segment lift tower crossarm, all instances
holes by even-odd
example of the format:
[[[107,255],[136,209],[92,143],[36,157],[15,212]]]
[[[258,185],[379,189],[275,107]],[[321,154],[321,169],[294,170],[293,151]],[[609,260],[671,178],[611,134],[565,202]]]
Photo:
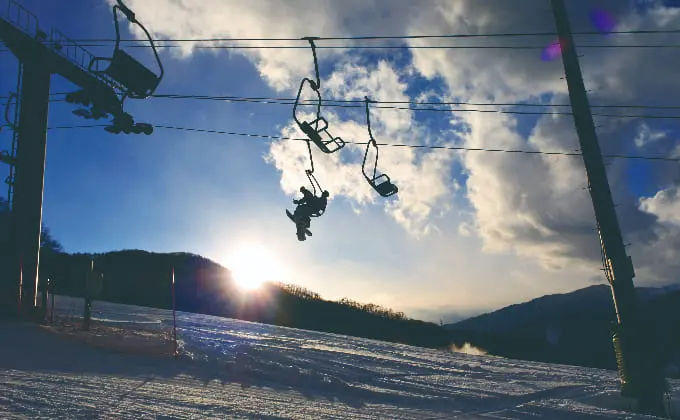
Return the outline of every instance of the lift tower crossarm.
[[[114,89],[118,86],[113,80],[102,75],[96,75],[88,71],[87,67],[94,57],[91,53],[64,36],[58,31],[52,29],[49,39],[42,40],[29,34],[0,14],[0,38],[11,52],[22,62],[28,61],[35,57],[41,57],[41,64],[45,66],[50,73],[58,74],[91,93],[93,97],[113,97],[116,93]],[[114,115],[119,114],[119,107],[104,109]],[[73,52],[73,57],[68,56],[68,52]]]

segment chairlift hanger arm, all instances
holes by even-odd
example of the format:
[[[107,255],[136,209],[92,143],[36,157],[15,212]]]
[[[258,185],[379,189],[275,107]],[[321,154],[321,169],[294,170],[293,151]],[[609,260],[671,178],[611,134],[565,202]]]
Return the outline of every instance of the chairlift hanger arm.
[[[379,149],[375,141],[372,137],[368,142],[366,148],[362,165],[362,171],[367,178],[370,176],[366,172],[366,165],[368,154],[372,144],[375,148],[376,154],[375,158],[375,162],[373,166],[372,176],[370,177],[371,181],[376,179],[377,170],[377,166],[379,155]]]
[[[320,194],[323,190],[320,185],[314,174],[315,169],[314,166],[313,156],[311,146],[311,141],[307,140],[306,142],[310,160],[310,165],[311,169],[304,170],[311,185],[312,185],[313,190],[312,192],[315,197],[317,194],[317,189]]]
[[[315,69],[315,73],[316,81],[312,80],[308,78],[304,78],[301,83],[298,92],[294,105],[293,111],[293,115],[296,122],[300,125],[303,123],[297,118],[297,108],[299,104],[301,97],[302,91],[304,87],[305,82],[309,83],[310,87],[314,90],[316,94],[318,99],[317,104],[317,119],[320,119],[321,97],[319,90],[320,88],[320,81],[317,57],[315,47],[314,40],[319,38],[317,37],[305,37],[301,39],[307,40],[310,44],[312,49]]]
[[[320,79],[318,61],[317,57],[316,48],[314,41],[320,39],[319,37],[303,37],[302,39],[308,41],[310,45],[312,50],[314,63],[316,80],[316,84],[312,86],[314,90],[320,90]]]
[[[365,97],[365,103],[367,122],[369,135],[371,140],[375,142],[372,132],[371,127],[370,118],[369,103],[372,102],[366,95]]]
[[[311,169],[310,170],[306,170],[306,172],[308,172],[311,174],[313,174],[315,169],[314,170],[314,165],[313,156],[311,148],[311,142],[312,141],[308,140],[306,142],[309,156],[310,160]]]
[[[112,9],[113,11],[114,25],[116,36],[114,49],[117,50],[120,48],[120,44],[121,40],[119,22],[118,17],[118,13],[116,13],[120,10],[124,15],[125,13],[124,9],[120,7],[121,3],[119,2],[118,4],[114,5]],[[123,6],[128,10],[127,7]]]
[[[316,197],[318,193],[322,191],[320,184],[311,170],[306,170],[305,172],[311,185],[312,185],[312,195]]]
[[[370,117],[369,104],[371,101],[366,95],[365,98],[366,112],[368,131],[370,138],[365,151],[364,159],[362,165],[362,170],[366,176],[365,167],[368,155],[369,150],[372,144],[375,148],[376,152],[375,163],[373,166],[373,173],[371,179],[375,180],[376,178],[379,149],[377,143],[374,138],[372,133],[370,121]]]
[[[298,91],[296,99],[294,103],[293,111],[293,115],[294,119],[299,126],[303,123],[297,118],[297,109],[299,105],[301,98],[302,91],[304,87],[305,83],[309,83],[312,88],[316,94],[318,99],[317,101],[316,118],[319,119],[321,111],[321,97],[320,93],[318,89],[314,89],[314,81],[308,78],[304,78],[301,83]]]
[[[122,0],[117,0],[117,4],[113,6],[116,7],[125,15],[128,20],[134,23],[138,23],[136,20],[136,16],[134,12],[124,4]]]
[[[164,68],[153,39],[151,35],[148,31],[139,21],[135,20],[135,21],[145,33],[150,43],[158,66],[160,71],[160,73],[158,77],[159,81],[163,79],[164,73]]]

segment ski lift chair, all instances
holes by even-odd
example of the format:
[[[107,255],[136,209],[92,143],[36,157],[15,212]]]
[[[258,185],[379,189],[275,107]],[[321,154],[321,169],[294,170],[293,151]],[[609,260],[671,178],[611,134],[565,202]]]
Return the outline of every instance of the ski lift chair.
[[[134,12],[123,4],[122,0],[117,0],[117,4],[113,6],[113,11],[116,34],[116,42],[113,56],[109,58],[96,57],[92,59],[89,65],[89,71],[95,74],[104,75],[116,82],[123,92],[123,96],[135,99],[145,99],[154,94],[164,75],[164,69],[151,35],[143,25],[137,20]],[[146,35],[150,43],[160,71],[158,75],[120,48],[120,30],[117,12],[121,11],[129,21],[140,26]],[[102,60],[110,63],[105,70],[99,70],[99,64]]]
[[[378,152],[379,152],[377,143],[372,134],[370,122],[369,104],[370,100],[366,96],[366,110],[368,129],[370,138],[368,143],[366,149],[362,165],[362,172],[365,178],[371,187],[383,197],[388,197],[398,193],[398,187],[391,181],[390,177],[386,174],[377,175]],[[366,165],[369,151],[372,145],[375,149],[375,159],[372,172],[367,172]]]
[[[308,78],[302,80],[298,91],[293,110],[293,117],[299,127],[312,142],[325,153],[330,154],[339,150],[345,146],[345,142],[339,137],[334,137],[327,131],[328,127],[328,123],[326,119],[321,116],[321,106],[320,81],[318,65],[314,40],[319,38],[307,37],[302,39],[308,40],[312,49],[316,79],[315,81]],[[306,82],[308,83],[317,96],[316,107],[316,119],[309,121],[301,121],[297,116],[297,108],[300,102],[302,92]],[[325,133],[326,140],[322,137]]]
[[[310,140],[321,150],[325,153],[330,154],[339,150],[345,146],[345,142],[339,137],[334,137],[327,131],[328,127],[328,121],[320,115],[321,97],[319,92],[315,84],[311,79],[304,78],[301,83],[294,106],[293,115],[295,120],[299,127]],[[308,82],[317,95],[317,118],[311,121],[300,120],[297,116],[297,111],[302,91],[306,82]],[[326,139],[321,136],[325,135]]]

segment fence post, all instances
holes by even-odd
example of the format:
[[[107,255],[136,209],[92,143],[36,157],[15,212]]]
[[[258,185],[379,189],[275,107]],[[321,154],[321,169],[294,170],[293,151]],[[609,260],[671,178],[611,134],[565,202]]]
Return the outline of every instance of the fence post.
[[[174,353],[174,358],[177,359],[178,357],[177,335],[176,324],[176,307],[175,284],[175,276],[174,265],[171,272],[172,282],[171,289],[172,287],[172,296],[173,318],[173,331]]]
[[[48,284],[48,288],[50,296],[51,303],[50,308],[50,324],[54,324],[54,313],[55,297],[54,290],[55,292],[54,281],[55,280],[49,279]]]
[[[87,331],[90,325],[91,317],[92,300],[99,297],[101,293],[103,284],[103,273],[95,272],[94,267],[94,260],[91,260],[91,269],[86,278],[85,303],[83,325],[83,329]]]

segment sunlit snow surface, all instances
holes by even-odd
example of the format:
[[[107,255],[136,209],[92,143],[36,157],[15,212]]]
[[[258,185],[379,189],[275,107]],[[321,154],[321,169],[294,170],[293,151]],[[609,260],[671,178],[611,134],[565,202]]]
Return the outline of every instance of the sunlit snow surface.
[[[494,357],[458,354],[343,336],[277,327],[201,315],[178,313],[178,332],[184,357],[179,360],[120,355],[65,340],[28,325],[0,324],[0,419],[114,418],[147,419],[260,418],[264,419],[297,418],[474,419],[483,418],[520,419],[643,418],[620,410],[616,372],[518,361]],[[147,328],[170,331],[172,312],[96,302],[94,317],[117,326],[127,322]],[[59,313],[79,315],[83,307],[77,299],[60,298],[57,305]],[[680,382],[672,381],[673,396],[680,394]]]

